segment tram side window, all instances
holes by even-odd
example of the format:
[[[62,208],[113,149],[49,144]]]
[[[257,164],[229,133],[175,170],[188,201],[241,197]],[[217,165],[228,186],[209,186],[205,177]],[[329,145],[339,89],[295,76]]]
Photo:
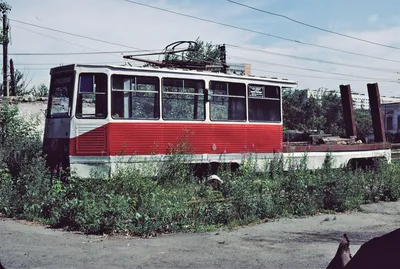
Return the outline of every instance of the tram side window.
[[[163,114],[163,119],[170,120],[205,120],[205,103],[204,99],[205,83],[203,80],[182,79],[174,78],[165,78],[162,80],[163,92],[162,98]]]
[[[133,119],[159,119],[159,81],[158,77],[131,76],[119,75],[112,75],[112,96],[111,100],[112,112],[112,118]]]
[[[246,85],[239,83],[231,83],[216,81],[210,81],[210,112],[211,120],[216,121],[246,121]]]
[[[280,87],[276,86],[262,85],[249,84],[248,87],[249,100],[248,104],[249,108],[249,121],[258,122],[281,122],[281,109],[280,100],[281,96],[280,91]]]
[[[102,73],[82,73],[79,77],[78,95],[76,113],[77,118],[107,118],[107,75]]]

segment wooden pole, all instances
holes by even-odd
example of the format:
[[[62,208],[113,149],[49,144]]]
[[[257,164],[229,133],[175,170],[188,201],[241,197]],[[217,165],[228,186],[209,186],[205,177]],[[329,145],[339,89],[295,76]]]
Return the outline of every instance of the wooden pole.
[[[2,31],[3,37],[3,41],[2,39],[3,45],[3,95],[8,97],[9,95],[8,82],[8,73],[7,75],[8,67],[8,28],[7,15],[4,11],[3,16],[3,33]]]

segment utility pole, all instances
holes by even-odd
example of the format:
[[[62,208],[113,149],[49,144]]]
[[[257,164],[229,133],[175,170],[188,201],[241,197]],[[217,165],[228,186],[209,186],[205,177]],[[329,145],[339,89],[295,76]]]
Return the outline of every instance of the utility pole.
[[[7,12],[3,12],[3,31],[2,35],[3,51],[3,95],[7,96],[8,97],[9,96],[8,81],[8,77],[7,73],[8,69],[8,42],[9,44],[8,35],[8,29]]]

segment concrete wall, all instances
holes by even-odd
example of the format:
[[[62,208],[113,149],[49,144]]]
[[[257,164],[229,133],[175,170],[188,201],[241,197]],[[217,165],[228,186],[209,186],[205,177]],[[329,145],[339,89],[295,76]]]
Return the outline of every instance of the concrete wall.
[[[38,130],[40,130],[43,134],[44,132],[45,116],[45,111],[47,107],[47,98],[20,97],[10,97],[12,98],[8,99],[8,103],[12,105],[17,105],[19,110],[19,114],[24,117],[24,118],[29,119],[32,117],[36,117],[40,120],[40,124],[38,126]],[[4,100],[0,99],[0,105],[3,105]]]

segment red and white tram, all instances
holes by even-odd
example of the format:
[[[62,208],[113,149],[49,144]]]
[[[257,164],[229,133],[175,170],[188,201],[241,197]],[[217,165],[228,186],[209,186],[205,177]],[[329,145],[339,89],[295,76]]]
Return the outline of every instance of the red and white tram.
[[[58,67],[51,69],[50,89],[44,136],[44,152],[47,156],[48,164],[52,169],[69,167],[79,175],[88,176],[92,168],[103,169],[110,175],[120,163],[141,163],[147,161],[162,161],[167,155],[170,147],[189,134],[191,149],[190,163],[203,164],[225,162],[239,165],[243,159],[244,152],[252,152],[258,160],[267,160],[273,158],[275,152],[283,152],[282,98],[281,89],[298,87],[296,82],[282,79],[235,75],[203,71],[195,71],[171,69],[101,65],[82,65],[78,64]],[[352,158],[363,158],[372,156],[390,158],[390,150],[386,149],[379,150],[366,148],[355,155],[348,150],[337,150],[336,155],[339,159],[339,164],[346,163]],[[327,151],[319,150],[309,153],[311,168],[322,165]],[[286,155],[293,157],[302,157],[303,152],[293,152]]]
[[[157,158],[162,161],[170,146],[189,133],[192,157],[190,162],[206,164],[223,160],[237,164],[241,162],[243,152],[251,151],[263,157],[272,156],[273,152],[281,150],[283,137],[281,92],[283,87],[297,87],[297,82],[272,78],[232,75],[202,71],[194,71],[167,69],[101,65],[69,65],[51,69],[50,93],[46,118],[44,141],[44,151],[48,158],[48,164],[52,167],[69,167],[81,175],[85,175],[94,167],[103,167],[112,171],[115,162],[137,162]]]

